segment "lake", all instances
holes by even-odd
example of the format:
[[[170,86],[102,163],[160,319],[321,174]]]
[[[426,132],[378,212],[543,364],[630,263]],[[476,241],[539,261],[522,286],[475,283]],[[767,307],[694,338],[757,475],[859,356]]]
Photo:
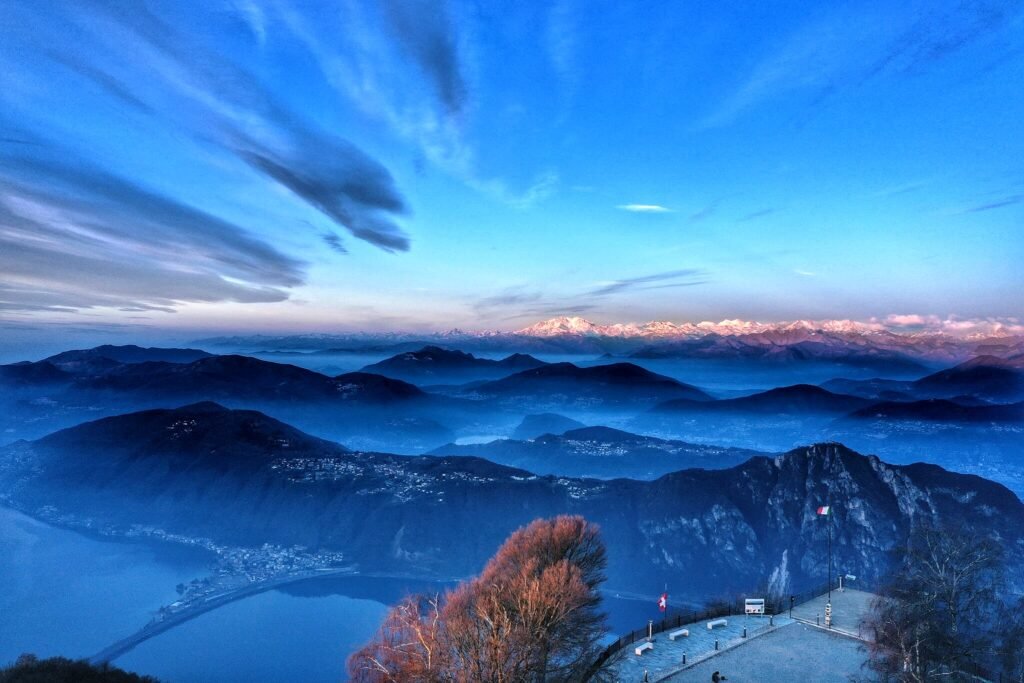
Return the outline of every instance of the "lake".
[[[176,599],[175,585],[208,574],[211,558],[206,552],[180,546],[104,540],[49,525],[0,505],[0,651],[0,663],[12,662],[23,651],[45,656],[86,657],[127,636],[148,622],[157,608]],[[445,584],[395,578],[355,576],[310,579],[252,596],[203,614],[137,646],[114,662],[123,668],[158,677],[168,683],[186,683],[214,681],[321,682],[342,680],[346,656],[373,635],[388,607],[409,593],[441,591]],[[636,600],[604,596],[613,631],[625,631],[643,626],[648,618],[659,618],[654,600]]]

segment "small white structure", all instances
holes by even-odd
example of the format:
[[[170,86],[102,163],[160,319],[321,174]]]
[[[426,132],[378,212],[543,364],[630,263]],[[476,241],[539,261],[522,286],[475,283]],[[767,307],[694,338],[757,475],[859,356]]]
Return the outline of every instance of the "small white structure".
[[[641,656],[645,651],[649,650],[653,650],[653,643],[649,642],[646,642],[635,648],[635,652],[636,656]]]
[[[673,631],[669,633],[669,639],[673,641],[681,637],[688,637],[690,634],[688,629],[678,629],[680,630]]]
[[[727,620],[725,618],[709,621],[707,624],[707,629],[712,630],[716,627],[720,626],[724,627],[727,626]]]
[[[749,615],[753,614],[760,615],[765,615],[765,598],[749,598],[745,600],[745,614]]]

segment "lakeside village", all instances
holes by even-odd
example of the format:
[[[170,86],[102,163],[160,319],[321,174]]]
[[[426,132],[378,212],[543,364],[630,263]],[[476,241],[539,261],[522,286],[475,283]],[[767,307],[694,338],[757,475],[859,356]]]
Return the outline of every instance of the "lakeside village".
[[[297,545],[289,547],[267,544],[257,547],[222,546],[209,539],[192,537],[168,532],[157,527],[135,524],[125,528],[97,523],[92,518],[63,513],[53,506],[44,506],[37,510],[23,512],[55,526],[92,533],[105,537],[171,543],[205,550],[212,554],[212,574],[176,586],[179,599],[169,605],[162,606],[154,613],[153,622],[157,623],[171,616],[196,607],[209,600],[231,592],[292,578],[298,575],[345,568],[343,553],[330,551],[310,552],[306,547]]]

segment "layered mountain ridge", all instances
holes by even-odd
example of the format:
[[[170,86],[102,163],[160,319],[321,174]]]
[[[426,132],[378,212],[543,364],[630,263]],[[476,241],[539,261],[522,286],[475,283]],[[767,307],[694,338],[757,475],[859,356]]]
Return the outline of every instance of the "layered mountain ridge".
[[[476,458],[409,456],[354,452],[304,434],[267,416],[208,403],[108,418],[0,449],[0,487],[5,500],[29,511],[46,507],[101,528],[116,529],[135,525],[241,545],[275,543],[342,552],[363,570],[413,571],[435,577],[473,574],[509,531],[537,517],[563,513],[580,513],[599,524],[610,551],[610,588],[654,593],[668,580],[696,595],[757,585],[773,577],[772,589],[781,592],[824,577],[826,526],[813,510],[819,504],[833,505],[837,568],[870,581],[883,575],[895,547],[915,523],[949,525],[999,537],[1014,568],[1024,567],[1024,504],[1006,488],[978,477],[952,473],[932,465],[895,466],[832,443],[803,447],[775,457],[755,457],[727,470],[688,469],[650,481],[585,479],[561,476],[539,476]]]

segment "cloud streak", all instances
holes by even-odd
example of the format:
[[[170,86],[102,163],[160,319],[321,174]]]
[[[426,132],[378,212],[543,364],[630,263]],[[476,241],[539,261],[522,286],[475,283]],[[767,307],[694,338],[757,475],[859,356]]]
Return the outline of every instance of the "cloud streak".
[[[0,293],[0,307],[6,310],[64,312],[99,307],[172,312],[179,303],[232,301],[247,303],[280,301],[288,298],[288,289],[302,284],[304,264],[250,234],[244,228],[125,179],[79,163],[62,162],[55,149],[48,160],[11,155],[0,145],[0,270],[5,274]]]
[[[660,205],[654,204],[631,203],[616,206],[617,209],[634,213],[656,214],[667,213],[671,213],[672,209]]]
[[[995,201],[982,204],[966,209],[965,213],[978,213],[997,209],[1018,204],[1024,201],[1024,195],[1013,195]]]
[[[904,76],[916,74],[1003,29],[1021,16],[1020,6],[999,0],[980,0],[979,2],[948,4],[903,5],[900,13],[894,13],[892,5],[879,5],[879,12],[862,7],[841,8],[810,21],[769,52],[714,110],[697,125],[700,130],[729,124],[752,109],[775,97],[799,91],[808,92],[813,107],[844,89],[858,86],[879,76]]]
[[[596,297],[603,297],[634,289],[654,289],[659,288],[692,286],[707,283],[706,272],[701,269],[681,269],[672,271],[658,273],[607,282],[596,288],[587,291],[583,296]],[[669,280],[674,281],[669,284],[659,284]]]
[[[184,132],[206,146],[235,158],[260,176],[290,191],[299,201],[319,211],[355,237],[388,251],[408,251],[410,240],[394,219],[408,210],[389,171],[346,139],[316,129],[285,108],[251,73],[199,39],[200,33],[186,29],[136,3],[85,1],[63,8],[60,19],[69,23],[78,38],[44,50],[52,59],[120,102],[126,103],[161,126]],[[31,9],[24,9],[15,19],[32,48],[50,43],[43,34],[47,16],[34,16]]]

